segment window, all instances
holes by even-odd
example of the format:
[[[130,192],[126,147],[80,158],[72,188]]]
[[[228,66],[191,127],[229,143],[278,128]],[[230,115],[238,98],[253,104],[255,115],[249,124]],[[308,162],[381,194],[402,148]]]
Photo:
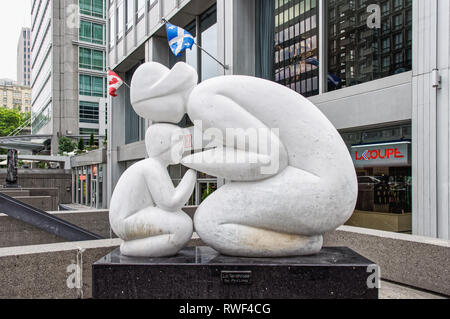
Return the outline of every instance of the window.
[[[112,14],[109,20],[109,39],[110,43],[109,44],[110,48],[114,47],[115,42],[116,22],[115,16],[116,15]]]
[[[319,68],[318,27],[318,2],[315,0],[297,0],[291,1],[275,0],[275,36],[273,79],[277,82],[290,88],[305,96],[311,96],[319,93]],[[334,32],[334,28],[331,28],[331,32]]]
[[[106,95],[106,82],[104,77],[100,77],[85,75],[80,75],[79,78],[79,94],[81,95],[97,97],[105,97]]]
[[[123,36],[123,31],[124,33],[123,26],[124,22],[123,15],[123,9],[124,11],[123,5],[123,1],[120,1],[118,5],[116,14],[117,32],[117,41],[121,40],[121,39]]]
[[[104,0],[79,0],[80,12],[82,14],[91,16],[95,17],[104,18],[105,7],[104,6]]]
[[[134,12],[134,7],[133,2],[136,0],[125,0],[126,2],[126,28],[127,32],[130,28],[132,28],[134,21],[133,22]]]
[[[411,60],[408,53],[411,49],[411,41],[403,41],[409,39],[412,28],[411,24],[404,22],[404,17],[407,18],[412,9],[412,4],[409,0],[405,3],[401,0],[377,1],[366,2],[343,0],[331,0],[326,2],[325,12],[334,12],[338,14],[329,14],[328,25],[328,30],[335,30],[335,32],[328,32],[327,36],[329,49],[328,56],[328,74],[335,77],[334,81],[328,81],[328,91],[335,90],[411,70],[412,68]],[[379,4],[379,24],[371,25],[369,18],[373,13],[366,12],[369,4]],[[358,7],[354,4],[360,3]]]
[[[159,0],[147,0],[148,6],[148,10],[151,10],[157,2]]]
[[[95,70],[100,71],[104,71],[105,69],[104,52],[102,51],[94,50],[80,47],[79,50],[79,67],[85,69]]]
[[[145,0],[136,0],[136,21],[140,21],[144,15],[145,13]]]
[[[79,121],[82,123],[98,124],[99,122],[99,103],[88,102],[84,101],[80,101],[79,104]]]
[[[185,62],[195,68],[199,75],[199,80],[202,81],[220,75],[220,65],[205,53],[198,50],[195,44],[190,51],[188,48],[180,57],[176,57],[170,52],[169,58],[171,67],[180,61]],[[217,10],[215,5],[200,16],[200,28],[201,46],[214,56],[217,56]],[[193,35],[196,42],[199,40],[198,33],[196,29],[196,22],[194,21],[187,26],[183,28]],[[200,66],[197,64],[200,60]]]
[[[99,135],[99,130],[97,129],[84,128],[80,128],[79,130],[79,134],[85,136],[89,136],[93,133],[95,135]]]
[[[37,115],[33,114],[32,115],[33,120],[32,125],[32,134],[38,134],[41,129],[48,123],[51,121],[52,108],[52,104],[50,103],[46,106],[45,106],[43,110],[38,114]]]
[[[201,39],[202,47],[208,52],[214,56],[217,56],[218,51],[217,38],[217,12],[215,6],[202,15],[200,19],[201,23]],[[208,79],[219,75],[218,69],[221,66],[203,51],[201,53],[201,80],[204,81]]]
[[[80,23],[79,36],[79,40],[82,41],[91,43],[96,44],[104,45],[105,41],[105,27],[101,24],[94,23],[81,20]]]

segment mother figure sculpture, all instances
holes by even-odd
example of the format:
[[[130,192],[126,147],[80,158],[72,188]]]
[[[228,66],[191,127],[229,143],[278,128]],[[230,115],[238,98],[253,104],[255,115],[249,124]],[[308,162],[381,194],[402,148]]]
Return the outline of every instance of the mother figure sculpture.
[[[344,224],[351,216],[355,208],[357,196],[357,180],[355,171],[348,149],[337,131],[328,119],[307,99],[290,89],[270,81],[248,76],[222,76],[207,80],[197,85],[198,76],[195,70],[185,63],[178,63],[170,70],[157,62],[145,63],[135,72],[131,87],[131,103],[139,115],[156,123],[179,123],[187,112],[192,121],[201,121],[203,130],[215,129],[226,136],[230,129],[254,130],[259,140],[264,140],[272,147],[251,148],[247,139],[240,145],[235,145],[235,139],[223,138],[221,146],[185,157],[181,161],[187,167],[210,175],[224,178],[228,182],[211,195],[199,206],[194,219],[195,230],[204,242],[225,255],[249,257],[281,257],[317,254],[323,246],[323,234]],[[230,154],[242,155],[245,160],[240,162],[222,160]]]

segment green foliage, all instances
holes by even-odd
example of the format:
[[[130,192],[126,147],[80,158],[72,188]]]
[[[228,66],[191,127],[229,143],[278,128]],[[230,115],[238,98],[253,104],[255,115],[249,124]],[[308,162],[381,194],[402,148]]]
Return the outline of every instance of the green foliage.
[[[0,108],[0,137],[8,136],[24,123],[30,119],[31,115],[30,113],[21,113],[17,110],[14,109]],[[0,148],[0,155],[7,155],[7,150]]]
[[[79,154],[84,152],[85,148],[85,143],[83,138],[80,138],[78,145],[77,153],[79,153]]]
[[[94,150],[98,148],[96,144],[95,143],[95,138],[94,133],[91,133],[88,146],[87,149],[89,151]]]
[[[0,108],[0,136],[8,136],[22,124],[22,120],[23,120],[21,115],[18,110],[4,108]]]
[[[203,201],[211,195],[215,190],[216,189],[214,189],[209,185],[204,191],[202,195],[202,201]]]
[[[59,146],[58,151],[59,155],[63,155],[65,153],[69,153],[73,152],[76,148],[77,146],[75,142],[71,139],[63,136],[59,140]]]
[[[40,169],[47,169],[49,168],[47,163],[43,162],[38,162],[36,165],[37,168]]]
[[[22,112],[24,113],[20,113],[21,119],[21,124],[28,122],[31,118],[31,112]]]
[[[107,130],[105,134],[105,139],[103,141],[103,147],[106,148],[107,148],[108,139],[108,135]]]
[[[94,133],[91,133],[89,142],[89,146],[92,148],[93,147],[95,147],[95,140]]]

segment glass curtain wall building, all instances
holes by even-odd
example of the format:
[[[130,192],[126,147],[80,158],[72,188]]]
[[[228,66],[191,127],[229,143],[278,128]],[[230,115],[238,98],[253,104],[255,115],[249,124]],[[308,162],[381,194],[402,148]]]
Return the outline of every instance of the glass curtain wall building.
[[[325,14],[327,14],[328,70],[335,78],[336,82],[330,81],[328,85],[328,90],[334,90],[412,70],[412,0],[364,1],[331,0],[326,2]]]
[[[107,120],[104,118],[100,118],[100,105],[103,100],[107,98],[107,82],[106,73],[107,69],[106,56],[106,42],[107,38],[106,29],[106,0],[79,0],[80,24],[78,39],[78,45],[79,91],[78,111],[79,119],[79,129],[77,134],[86,138],[92,133],[96,136],[100,135],[104,136],[106,132],[100,132],[101,122]],[[96,144],[100,140],[96,137]]]
[[[318,19],[318,4],[316,0],[274,0],[275,20],[275,36],[274,79],[276,82],[289,87],[305,96],[315,95],[319,93],[319,53],[318,42],[319,38]]]

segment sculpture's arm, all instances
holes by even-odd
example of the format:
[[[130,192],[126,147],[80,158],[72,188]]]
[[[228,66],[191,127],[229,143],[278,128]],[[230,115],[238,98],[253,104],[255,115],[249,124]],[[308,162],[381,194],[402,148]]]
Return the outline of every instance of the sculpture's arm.
[[[165,169],[159,173],[161,174],[152,174],[147,177],[147,185],[155,202],[156,205],[161,208],[168,211],[175,211],[183,207],[188,201],[194,190],[197,178],[197,172],[193,170],[188,170],[178,186],[175,189],[169,175]]]
[[[218,176],[235,181],[249,181],[265,179],[277,174],[288,166],[288,158],[287,151],[275,132],[240,105],[232,99],[224,95],[211,93],[207,90],[197,89],[191,95],[188,105],[188,112],[191,119],[202,121],[203,128],[206,132],[212,129],[220,133],[223,147],[192,155],[183,159],[183,165],[214,176]]]
[[[272,160],[270,156],[226,147],[222,147],[195,154],[185,157],[182,161],[183,165],[210,175],[225,178],[234,181],[255,181],[265,179],[274,175],[279,171],[276,160]],[[272,166],[272,169],[266,169]]]

